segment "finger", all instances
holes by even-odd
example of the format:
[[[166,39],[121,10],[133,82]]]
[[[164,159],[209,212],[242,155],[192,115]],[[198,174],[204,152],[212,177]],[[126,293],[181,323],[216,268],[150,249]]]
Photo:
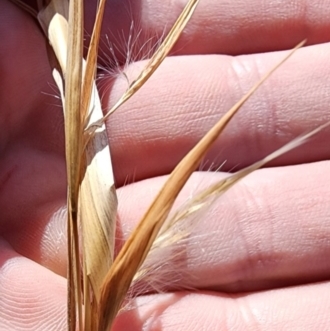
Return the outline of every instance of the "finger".
[[[0,47],[2,56],[0,61],[2,70],[0,89],[0,156],[0,207],[1,211],[0,226],[0,233],[9,235],[25,224],[26,229],[35,229],[38,224],[52,213],[57,204],[65,199],[66,181],[64,154],[63,113],[54,95],[51,72],[47,52],[47,44],[37,24],[25,13],[8,1],[2,1],[0,5],[0,36],[2,41]]]
[[[305,286],[255,293],[249,293],[232,297],[225,295],[211,292],[193,293],[181,293],[165,294],[144,298],[140,298],[136,300],[137,309],[119,315],[114,326],[114,331],[127,329],[134,331],[138,331],[147,329],[151,331],[159,330],[160,326],[163,331],[205,330],[257,330],[261,331],[282,330],[321,330],[330,328],[328,314],[330,303],[328,299],[329,283],[322,283]]]
[[[219,199],[208,209],[203,209],[186,223],[188,238],[169,249],[160,250],[153,258],[157,261],[163,261],[161,266],[156,265],[153,282],[138,284],[137,292],[150,291],[158,283],[161,291],[176,288],[204,288],[229,292],[252,291],[330,279],[330,245],[327,239],[330,234],[329,209],[327,197],[329,193],[327,171],[328,162],[280,168],[272,168],[260,170],[249,176]],[[42,242],[33,241],[34,245],[24,245],[23,234],[28,231],[23,227],[9,240],[17,251],[23,246],[28,257],[39,254],[39,262],[64,276],[66,267],[65,214],[59,212],[45,229]],[[119,202],[117,238],[119,247],[141,218],[166,179],[161,177],[143,181],[121,188],[118,192]],[[195,173],[176,203],[174,211],[200,190],[219,180],[224,175],[217,173]],[[51,265],[44,262],[53,261]]]
[[[285,55],[280,52],[239,57],[209,56],[179,57],[168,58],[163,65],[138,93],[113,115],[108,122],[108,132],[111,143],[115,173],[118,186],[127,180],[136,180],[169,173],[182,158],[215,123],[228,110],[264,75]],[[294,138],[319,126],[330,119],[328,110],[330,66],[329,60],[330,44],[324,44],[299,50],[270,78],[242,108],[226,129],[205,158],[206,167],[211,165],[217,167],[225,162],[222,169],[227,170],[242,168],[262,158]],[[320,135],[301,147],[272,162],[272,165],[284,165],[328,159],[330,155],[327,143],[330,130],[324,130]],[[99,84],[103,89],[104,103],[108,108],[117,101],[127,86],[126,80],[120,77],[113,82],[109,76]],[[139,63],[130,67],[126,74],[132,79],[143,69],[143,64]],[[313,59],[312,66],[309,59]]]
[[[65,236],[56,236],[56,240],[63,239],[58,242],[54,240],[45,240],[45,236],[52,232],[47,229],[54,224],[48,220],[59,207],[64,204],[66,193],[66,179],[64,155],[63,114],[54,95],[56,91],[52,85],[51,69],[49,64],[45,40],[38,26],[30,17],[8,1],[1,1],[0,6],[1,69],[0,96],[0,207],[1,212],[0,223],[0,234],[6,237],[15,247],[20,254],[25,255],[62,275],[66,275],[66,250],[62,250],[62,245],[66,240]],[[39,249],[49,244],[53,245],[48,250],[54,249],[54,253],[51,260],[44,253],[45,249]]]
[[[330,275],[330,247],[329,240],[330,232],[328,195],[329,191],[328,182],[330,178],[326,171],[329,161],[311,164],[280,168],[270,168],[257,171],[235,186],[211,206],[196,214],[195,218],[188,220],[186,231],[191,231],[191,235],[187,239],[170,249],[159,250],[158,255],[155,253],[153,260],[162,262],[150,268],[156,270],[153,281],[150,275],[144,285],[150,289],[158,283],[161,290],[177,288],[205,288],[233,292],[258,290],[329,279]],[[136,183],[120,190],[119,216],[123,227],[122,232],[127,235],[145,212],[153,197],[158,193],[164,178],[156,178]],[[219,180],[220,174],[201,173],[194,176],[182,194],[176,208],[188,198],[196,195],[196,186],[208,187],[210,183]]]
[[[49,208],[49,212],[41,214],[39,218],[33,220],[21,218],[15,222],[16,228],[12,227],[11,231],[4,231],[3,235],[6,240],[13,248],[17,253],[63,277],[67,277],[67,216],[65,207],[65,199],[60,204],[53,203],[51,207],[47,204],[42,207],[37,207],[37,209],[46,210]]]
[[[0,37],[2,42],[0,46],[1,54],[1,69],[0,96],[1,102],[0,109],[1,119],[0,124],[1,140],[0,151],[4,154],[16,141],[24,141],[20,148],[32,146],[37,149],[58,153],[63,153],[63,114],[57,97],[58,93],[53,82],[48,56],[47,43],[37,23],[27,14],[8,1],[2,1],[0,5]]]
[[[330,25],[328,17],[330,16],[330,8],[320,0],[307,0],[296,2],[283,1],[277,2],[262,2],[255,0],[246,1],[242,0],[229,2],[224,0],[202,0],[199,4],[197,10],[179,42],[174,49],[174,54],[229,54],[234,55],[278,50],[290,48],[307,38],[309,45],[330,41]],[[113,44],[118,59],[123,63],[128,55],[134,58],[148,55],[151,45],[157,43],[158,39],[167,33],[183,9],[188,0],[162,1],[133,1],[128,0],[119,2],[110,1],[106,8],[103,32],[105,36],[102,48],[105,56],[113,57],[109,46]],[[96,1],[86,1],[86,21],[87,31],[92,31]],[[127,48],[131,48],[135,55],[129,54]],[[144,46],[144,50],[138,55],[146,41],[148,46]]]
[[[37,331],[40,330],[58,331],[67,329],[66,322],[66,280],[37,264],[17,254],[1,239],[0,246],[0,289],[1,293],[0,302],[0,329],[8,331],[33,330]]]

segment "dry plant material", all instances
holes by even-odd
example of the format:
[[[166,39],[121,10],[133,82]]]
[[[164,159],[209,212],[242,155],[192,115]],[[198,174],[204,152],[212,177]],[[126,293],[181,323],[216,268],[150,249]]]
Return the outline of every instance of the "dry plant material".
[[[148,267],[144,263],[149,253],[153,254],[161,247],[165,247],[190,234],[186,231],[173,238],[171,230],[177,224],[207,204],[212,197],[217,197],[225,192],[238,181],[271,160],[294,148],[328,125],[328,123],[308,134],[298,138],[260,161],[216,183],[192,198],[184,210],[174,213],[173,217],[165,222],[177,196],[210,147],[239,109],[266,79],[304,43],[301,43],[294,49],[247,93],[243,98],[226,113],[176,167],[148,210],[114,260],[114,238],[117,203],[108,142],[104,122],[112,113],[137,92],[156,70],[169,53],[196,9],[199,0],[189,1],[167,36],[136,80],[131,83],[124,94],[107,114],[103,117],[100,100],[95,83],[97,56],[105,0],[99,2],[96,18],[86,62],[83,58],[83,0],[54,0],[48,1],[38,0],[39,10],[38,19],[53,49],[60,67],[60,72],[54,67],[53,75],[60,92],[64,108],[66,153],[68,189],[67,197],[68,217],[68,330],[75,331],[77,320],[80,331],[106,331],[110,328],[123,303],[133,281],[138,281],[148,273]],[[35,16],[33,12],[20,0],[11,0]]]
[[[102,306],[104,302],[101,295],[104,283],[105,273],[110,269],[113,258],[115,216],[116,212],[116,200],[113,185],[113,174],[107,174],[102,178],[100,174],[100,168],[106,169],[103,162],[94,162],[105,150],[110,158],[110,150],[106,142],[108,137],[101,138],[100,133],[105,133],[104,122],[106,118],[95,114],[97,109],[101,108],[94,80],[96,71],[97,52],[105,1],[101,1],[99,5],[86,63],[83,59],[83,5],[81,0],[72,0],[68,8],[67,0],[52,0],[47,6],[41,6],[38,18],[53,48],[61,68],[61,74],[54,70],[54,78],[59,88],[64,106],[68,192],[68,318],[69,330],[74,330],[77,318],[80,330],[106,330],[111,323],[113,319],[109,318],[104,319]],[[109,112],[108,116],[133,95],[148,79],[161,63],[170,51],[197,6],[198,0],[188,1],[188,3],[169,34],[138,78],[132,83],[113,109]],[[127,292],[122,291],[122,295],[116,302],[109,317],[116,315]],[[81,269],[79,260],[80,240],[83,248],[82,274],[82,287],[80,279]],[[106,178],[110,178],[111,186],[104,190]],[[82,238],[79,238],[79,225],[81,225]],[[111,163],[108,163],[108,171],[111,170]],[[81,310],[84,301],[84,314]],[[103,140],[103,145],[98,143]],[[84,297],[82,301],[82,292]]]
[[[123,301],[136,274],[146,258],[178,195],[184,185],[200,163],[205,154],[224,129],[229,122],[240,108],[266,79],[286,60],[292,55],[295,50],[302,46],[304,42],[302,42],[294,49],[277,65],[250,90],[240,101],[236,103],[184,158],[176,167],[148,210],[131,235],[128,239],[116,258],[104,281],[102,288],[100,306],[100,323],[99,331],[106,330],[109,325],[111,325]],[[231,182],[227,181],[223,192],[240,179],[257,168],[257,167],[239,174],[236,180]]]
[[[53,48],[61,68],[62,77],[55,69],[53,74],[62,96],[64,106],[68,181],[68,255],[69,260],[68,283],[68,317],[70,330],[75,330],[76,312],[78,312],[79,330],[96,330],[97,310],[102,282],[113,261],[115,224],[117,201],[114,185],[108,140],[104,123],[91,135],[85,130],[90,124],[103,118],[100,99],[95,84],[95,79],[98,40],[101,24],[95,25],[86,63],[82,59],[82,23],[77,16],[71,15],[71,21],[67,21],[71,11],[82,14],[81,2],[76,8],[73,0],[70,4],[70,12],[67,1],[54,0],[39,12],[39,19]],[[83,277],[83,290],[81,286],[81,279],[79,257],[79,242],[82,242],[83,261],[82,265]],[[79,241],[78,224],[80,224],[82,235]],[[82,302],[84,302],[84,313],[82,313]],[[98,20],[103,20],[99,13]],[[84,296],[84,301],[81,297],[82,292]]]
[[[164,60],[171,50],[180,36],[184,28],[191,18],[198,4],[199,0],[190,0],[185,7],[175,23],[164,40],[149,61],[144,69],[136,79],[130,84],[128,88],[119,100],[115,104],[107,113],[104,117],[102,121],[94,123],[96,126],[103,122],[122,105],[134,95],[145,83],[152,75]]]

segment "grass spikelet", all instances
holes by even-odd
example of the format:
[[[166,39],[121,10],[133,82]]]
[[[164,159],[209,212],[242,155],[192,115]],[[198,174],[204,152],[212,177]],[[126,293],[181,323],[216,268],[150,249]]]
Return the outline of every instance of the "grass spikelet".
[[[199,0],[190,0],[185,7],[177,20],[160,46],[155,53],[151,58],[145,68],[137,78],[130,84],[128,88],[122,96],[116,103],[108,112],[105,116],[103,120],[104,121],[123,104],[128,100],[140,89],[156,70],[160,65],[169,53],[180,36],[184,28],[189,21],[193,14],[198,4]],[[101,123],[96,122],[90,127],[100,125]]]
[[[240,108],[265,80],[285,61],[292,55],[295,50],[302,46],[304,41],[295,48],[277,65],[250,90],[240,101],[236,103],[184,158],[176,167],[148,210],[119,253],[107,275],[102,286],[101,292],[100,311],[100,320],[99,331],[103,331],[111,324],[120,308],[121,305],[136,273],[146,258],[153,244],[171,209],[176,198],[181,190],[208,150],[224,129],[229,122]],[[223,188],[224,191],[231,186],[229,181]],[[239,178],[243,178],[247,173],[243,173]]]
[[[204,207],[204,206],[209,203],[208,199],[217,198],[223,194],[240,180],[256,170],[262,167],[273,160],[305,143],[309,139],[330,125],[330,121],[326,123],[310,132],[301,136],[296,138],[277,150],[251,165],[229,176],[210,186],[194,196],[191,199],[184,209],[176,213],[175,214],[168,223],[168,225],[164,228],[155,244],[160,240],[164,246],[167,240],[172,240],[172,238],[166,234],[175,224],[195,213]]]
[[[226,113],[175,168],[151,205],[114,260],[115,223],[117,204],[109,147],[104,123],[107,118],[138,91],[160,65],[169,53],[192,16],[198,4],[199,0],[189,0],[173,27],[140,74],[129,86],[127,90],[104,117],[102,113],[101,104],[95,82],[97,59],[102,21],[105,5],[105,0],[100,1],[97,9],[96,18],[86,62],[83,58],[83,47],[84,17],[83,0],[57,0],[45,1],[39,0],[38,19],[55,53],[60,69],[54,68],[53,75],[60,92],[64,107],[65,127],[65,144],[68,188],[67,192],[68,220],[68,330],[75,331],[77,320],[79,331],[108,331],[122,306],[133,282],[137,283],[151,277],[153,272],[159,268],[152,261],[161,250],[169,250],[172,259],[180,258],[180,252],[175,253],[174,245],[189,236],[189,229],[180,226],[192,215],[205,206],[210,199],[220,196],[241,179],[268,162],[298,146],[306,140],[330,124],[329,122],[309,133],[296,139],[258,162],[214,184],[193,197],[185,207],[168,218],[171,209],[180,191],[202,160],[206,153],[240,108],[253,94],[266,79],[305,42],[299,44]],[[12,0],[32,14],[36,14],[20,0]]]
[[[39,14],[39,19],[53,47],[61,68],[64,84],[55,70],[54,77],[59,87],[65,108],[66,157],[67,161],[68,185],[68,255],[69,262],[68,283],[68,316],[69,330],[75,330],[76,312],[78,312],[79,330],[94,330],[105,330],[111,323],[114,318],[105,320],[102,313],[104,305],[109,306],[107,302],[100,300],[99,294],[100,284],[104,277],[104,271],[110,267],[111,263],[104,263],[99,259],[112,260],[114,243],[113,234],[115,229],[104,229],[107,224],[99,220],[98,214],[102,214],[103,205],[97,206],[91,206],[90,201],[96,202],[103,194],[97,190],[104,183],[95,180],[102,164],[92,164],[103,147],[95,145],[95,140],[99,137],[100,129],[104,131],[104,118],[94,118],[95,107],[99,109],[100,105],[94,83],[98,45],[105,0],[100,3],[88,53],[86,66],[82,58],[83,32],[83,11],[82,0],[71,1],[69,8],[68,25],[66,21],[67,9],[65,1],[54,0]],[[189,20],[198,1],[189,2],[170,33],[141,74],[130,86],[118,105],[129,99],[144,83],[152,74],[164,59],[178,38],[185,25]],[[83,259],[83,289],[80,284],[79,244],[78,223],[82,225]],[[128,290],[124,289],[120,298],[111,309],[110,317],[116,315]],[[84,293],[85,321],[83,321],[81,293]],[[109,213],[114,225],[115,208]],[[90,121],[95,121],[99,126],[92,125]],[[85,126],[93,130],[84,130]],[[93,170],[90,176],[88,169]],[[58,28],[60,32],[59,36],[56,32]],[[104,216],[108,221],[109,215]],[[111,197],[116,196],[113,191]],[[112,205],[116,204],[112,198]],[[91,150],[88,148],[93,143]],[[110,201],[103,201],[105,204]]]
[[[79,84],[79,91],[75,94],[82,96],[75,100],[76,109],[73,118],[79,132],[79,146],[75,150],[76,166],[79,175],[77,180],[78,190],[72,199],[77,210],[74,216],[81,226],[82,231],[83,269],[83,291],[80,286],[80,273],[78,259],[76,265],[77,269],[76,276],[72,278],[69,288],[69,321],[70,329],[74,330],[75,316],[77,310],[80,330],[95,330],[97,305],[99,298],[99,289],[105,275],[113,260],[115,222],[117,202],[114,185],[107,134],[103,124],[92,136],[85,132],[85,128],[90,122],[99,120],[103,117],[100,100],[94,80],[95,76],[98,42],[102,18],[101,11],[97,16],[99,24],[95,25],[91,46],[88,53],[87,63],[83,62],[82,51],[82,40],[80,41],[79,58],[74,61],[80,65],[75,73],[68,65],[70,43],[67,43],[66,36],[71,34],[67,20],[68,10],[65,2],[58,0],[54,0],[39,13],[39,18],[58,59],[66,86],[68,85],[70,74],[80,79]],[[63,91],[63,83],[60,75],[54,70],[54,77],[60,90],[65,108],[65,124],[69,123],[67,107],[69,93],[67,89]],[[69,238],[77,238],[77,246],[79,242],[78,229],[74,234],[70,233]],[[66,141],[71,141],[70,133],[66,132]],[[82,302],[84,302],[85,313],[81,314]],[[70,204],[68,204],[69,228],[70,224]],[[71,291],[76,288],[80,290],[75,290],[76,296],[74,297]],[[67,146],[67,153],[73,147]],[[69,262],[74,259],[69,255]],[[82,292],[84,296],[84,300],[80,297]],[[69,185],[73,181],[68,178]],[[83,315],[86,320],[82,323]],[[69,167],[74,165],[67,163]],[[69,269],[69,277],[72,272]]]

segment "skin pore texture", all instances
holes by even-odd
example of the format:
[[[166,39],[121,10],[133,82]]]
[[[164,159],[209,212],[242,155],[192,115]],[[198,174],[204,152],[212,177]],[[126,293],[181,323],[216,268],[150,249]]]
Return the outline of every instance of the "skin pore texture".
[[[301,49],[270,78],[241,110],[206,157],[202,170],[221,167],[221,171],[237,170],[261,158],[292,139],[330,120],[330,7],[323,1],[245,1],[201,0],[199,7],[173,52],[142,90],[111,117],[107,123],[119,200],[118,223],[118,247],[140,218],[174,166],[220,117],[231,106],[284,55],[284,50],[307,38],[307,46]],[[182,275],[174,287],[193,288],[198,291],[174,291],[171,277],[163,285],[164,294],[140,295],[133,303],[135,307],[117,317],[113,330],[141,331],[230,330],[329,330],[330,288],[329,147],[330,129],[326,129],[309,142],[248,177],[198,215],[199,219],[186,242],[185,259],[179,263]],[[49,65],[47,43],[36,22],[7,0],[2,0],[0,6],[0,209],[0,330],[13,331],[66,330],[66,226],[65,222],[66,180],[64,150],[63,114]],[[143,31],[140,39],[165,34],[186,3],[182,0],[126,1],[108,0],[103,33],[115,42],[123,33],[127,41],[131,19],[136,20]],[[105,73],[99,81],[105,110],[115,102],[128,85],[122,76],[111,77]],[[194,174],[177,202],[177,207],[198,190],[222,178],[224,173],[198,171]],[[96,4],[95,0],[86,2],[86,43],[89,36]],[[133,79],[143,66],[143,62],[135,61],[126,69],[128,78]],[[103,40],[100,63],[113,56]],[[116,56],[121,65],[126,62],[120,51]],[[177,272],[175,265],[169,265],[168,274]]]

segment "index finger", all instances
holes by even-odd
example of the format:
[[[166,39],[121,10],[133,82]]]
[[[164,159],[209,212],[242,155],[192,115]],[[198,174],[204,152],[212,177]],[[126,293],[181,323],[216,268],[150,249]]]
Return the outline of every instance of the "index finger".
[[[223,0],[200,0],[197,10],[178,43],[173,50],[174,54],[226,54],[233,55],[271,51],[291,48],[296,44],[304,39],[308,39],[308,44],[315,44],[330,41],[330,6],[326,6],[322,0],[282,1],[239,0],[230,2]],[[135,44],[135,52],[140,54],[132,55],[134,60],[147,56],[150,49],[141,52],[141,47],[146,44],[153,46],[161,36],[166,35],[170,28],[188,0],[161,0],[149,1],[143,0],[137,1],[126,0],[119,2],[109,1],[106,8],[103,31],[103,48],[104,56],[113,57],[109,44],[115,44],[114,50],[119,61],[124,62],[127,54],[127,49],[130,37]],[[86,23],[87,31],[91,31],[94,18],[96,1],[87,1],[86,6]]]

